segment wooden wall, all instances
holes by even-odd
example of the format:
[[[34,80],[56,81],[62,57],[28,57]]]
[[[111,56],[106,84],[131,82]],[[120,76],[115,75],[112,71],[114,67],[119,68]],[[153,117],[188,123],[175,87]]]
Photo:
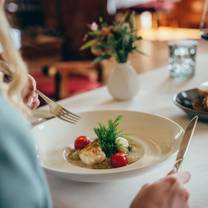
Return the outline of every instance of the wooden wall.
[[[199,26],[203,9],[204,4],[204,0],[181,0],[181,1],[175,4],[175,6],[172,10],[168,11],[163,11],[161,12],[160,23],[161,25],[168,26],[180,27],[189,28],[199,28]]]
[[[60,31],[63,35],[64,42],[63,47],[63,58],[68,60],[69,59],[87,59],[92,58],[90,53],[80,53],[79,49],[83,42],[83,37],[88,29],[87,25],[93,21],[97,20],[99,16],[103,16],[108,17],[106,10],[106,4],[107,0],[32,0],[7,0],[7,2],[17,2],[17,4],[31,4],[31,2],[41,2],[42,13],[38,15],[31,15],[35,18],[34,21],[37,21],[37,16],[39,19],[43,14],[43,22],[45,28],[54,29],[54,28]],[[191,27],[198,28],[200,22],[204,1],[205,0],[182,0],[176,4],[172,10],[166,11],[159,11],[159,24],[163,26],[184,27]],[[24,18],[24,21],[27,20],[31,22],[32,18]],[[23,17],[19,12],[18,14],[23,18]],[[40,19],[40,23],[42,24],[41,19]]]
[[[45,20],[48,27],[57,27],[61,29],[65,37],[65,42],[63,45],[63,55],[64,59],[86,59],[91,58],[91,54],[86,52],[81,54],[79,49],[83,42],[83,38],[85,34],[88,30],[88,25],[92,22],[97,20],[101,16],[106,16],[106,0],[43,0],[43,5],[45,16]]]

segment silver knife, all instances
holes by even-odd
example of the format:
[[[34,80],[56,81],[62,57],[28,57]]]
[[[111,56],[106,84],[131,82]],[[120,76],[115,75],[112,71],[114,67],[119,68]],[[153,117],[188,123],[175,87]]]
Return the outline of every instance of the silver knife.
[[[185,132],[180,145],[179,149],[174,166],[174,167],[173,171],[175,172],[179,172],[178,171],[183,161],[188,150],[191,139],[195,130],[196,125],[198,120],[198,116],[195,116],[190,122],[187,126],[185,130]]]

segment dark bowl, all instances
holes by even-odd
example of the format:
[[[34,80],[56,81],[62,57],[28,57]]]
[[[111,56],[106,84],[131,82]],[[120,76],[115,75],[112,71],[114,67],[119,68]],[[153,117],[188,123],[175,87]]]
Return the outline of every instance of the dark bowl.
[[[208,122],[208,112],[204,111],[195,111],[192,104],[194,101],[200,97],[199,93],[197,88],[196,88],[188,90],[184,91],[183,91],[174,96],[173,100],[175,105],[182,109],[185,113],[186,112],[189,117],[193,117],[197,115],[201,121]]]

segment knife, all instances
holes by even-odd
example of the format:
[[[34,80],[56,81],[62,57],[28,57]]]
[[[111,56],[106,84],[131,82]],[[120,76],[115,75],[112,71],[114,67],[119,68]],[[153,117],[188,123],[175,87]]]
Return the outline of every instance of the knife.
[[[195,116],[190,122],[187,126],[185,130],[185,132],[180,145],[179,149],[174,166],[174,167],[173,171],[175,172],[179,172],[178,171],[184,159],[189,147],[191,140],[192,137],[195,130],[196,125],[198,120],[198,116]]]

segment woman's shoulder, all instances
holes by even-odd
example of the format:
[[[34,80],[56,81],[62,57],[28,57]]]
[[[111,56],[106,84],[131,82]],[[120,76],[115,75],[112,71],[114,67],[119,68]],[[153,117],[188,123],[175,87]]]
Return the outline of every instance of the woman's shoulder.
[[[29,126],[21,114],[14,108],[0,95],[0,168],[1,172],[0,177],[0,207],[51,207],[51,203],[46,181],[37,159],[32,136]],[[10,199],[12,195],[13,200]]]

